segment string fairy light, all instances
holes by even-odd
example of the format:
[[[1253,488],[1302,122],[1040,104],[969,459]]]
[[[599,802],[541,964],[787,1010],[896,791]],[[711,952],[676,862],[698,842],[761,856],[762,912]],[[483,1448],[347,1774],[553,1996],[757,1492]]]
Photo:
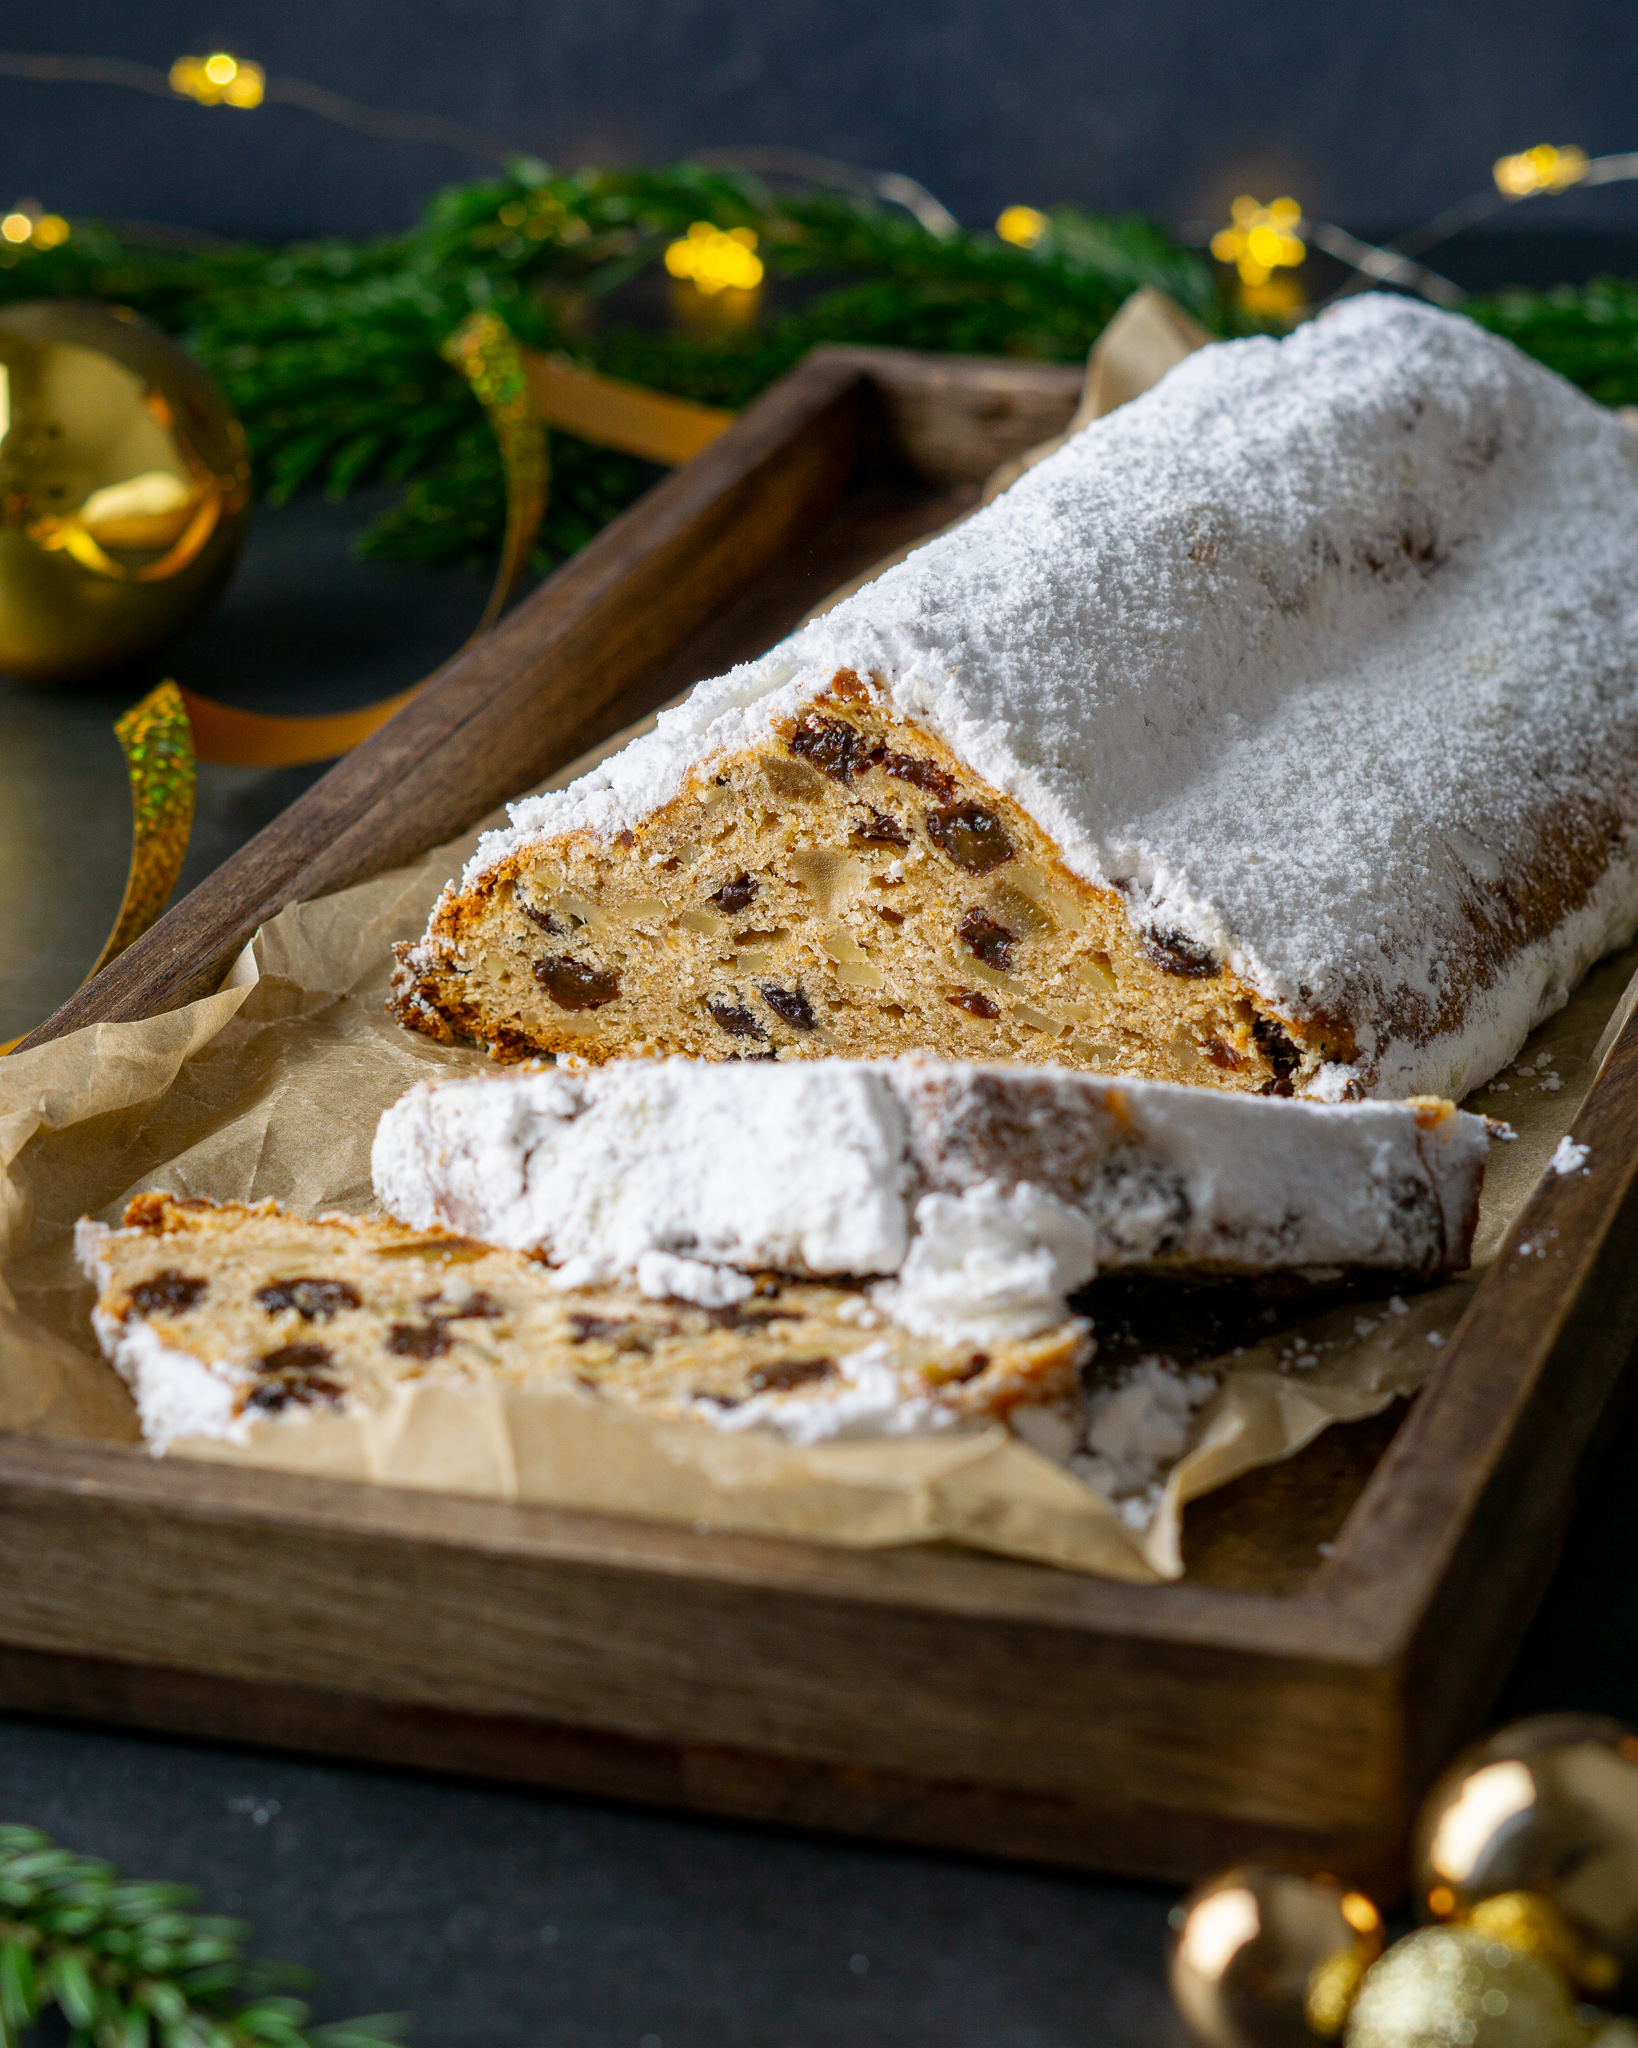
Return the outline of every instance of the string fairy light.
[[[1240,195],[1230,205],[1231,224],[1214,235],[1210,243],[1211,253],[1221,262],[1235,266],[1244,285],[1256,288],[1267,284],[1277,268],[1300,266],[1306,257],[1306,246],[1299,231],[1303,224],[1303,210],[1295,199],[1282,196],[1265,205],[1250,195]]]
[[[1374,280],[1401,283],[1444,305],[1460,304],[1463,295],[1456,285],[1410,260],[1509,206],[1536,199],[1557,197],[1574,188],[1596,186],[1638,179],[1638,151],[1590,158],[1578,145],[1539,144],[1495,161],[1491,185],[1448,208],[1423,225],[1380,246],[1364,243],[1340,229],[1329,228],[1325,239],[1316,230],[1311,239],[1352,266],[1357,274],[1331,295],[1333,300],[1353,293]]]
[[[1414,258],[1508,205],[1638,177],[1638,151],[1591,158],[1578,144],[1539,144],[1495,160],[1491,185],[1441,212],[1422,226],[1379,245],[1330,223],[1305,218],[1297,201],[1286,197],[1265,206],[1247,194],[1236,200],[1230,223],[1211,237],[1212,254],[1237,269],[1242,293],[1290,292],[1278,271],[1300,267],[1309,243],[1342,261],[1356,274],[1330,295],[1333,299],[1375,282],[1393,283],[1446,305],[1460,304],[1462,291]],[[442,117],[370,108],[307,80],[269,76],[258,63],[222,51],[178,58],[168,71],[120,58],[0,50],[0,76],[36,82],[109,85],[244,110],[275,104],[294,106],[373,138],[441,144],[511,168],[523,151]],[[900,173],[875,172],[797,151],[757,145],[695,151],[699,164],[856,190],[906,209],[935,239],[947,239],[961,232],[956,218],[921,183]],[[1005,207],[994,224],[997,236],[1019,248],[1036,248],[1050,232],[1050,217],[1029,206]],[[751,246],[721,258],[733,272],[711,285],[716,270],[671,272],[707,294],[756,287],[742,283],[753,264],[760,284],[763,266]],[[18,228],[0,228],[0,266],[13,261],[24,246],[49,247],[69,236],[61,216],[34,214],[26,241]],[[572,230],[533,218],[499,224],[499,231],[539,238]],[[12,223],[28,211],[21,206],[0,219]]]
[[[439,116],[398,112],[368,107],[305,79],[268,76],[260,65],[219,51],[206,58],[181,58],[169,71],[123,59],[0,50],[0,76],[40,83],[114,85],[170,100],[181,96],[205,105],[225,103],[246,109],[262,104],[295,106],[328,121],[376,139],[427,143],[444,146],[508,168],[520,153],[518,147]],[[219,79],[210,74],[211,66],[233,66],[233,72]],[[249,98],[253,79],[261,84],[258,98]],[[242,97],[228,99],[225,89],[231,85]]]
[[[1021,248],[1033,248],[1043,239],[1050,225],[1048,216],[1035,208],[1024,205],[1011,205],[1004,209],[995,221],[995,233],[1004,241]]]
[[[730,289],[745,291],[756,289],[764,277],[764,264],[756,252],[758,238],[753,228],[739,227],[724,231],[705,221],[695,221],[684,236],[670,243],[664,253],[665,268],[674,279],[690,282],[709,298]]]
[[[46,212],[37,200],[26,199],[18,202],[0,218],[0,267],[10,267],[27,247],[43,251],[57,247],[69,240],[72,232],[69,222],[59,214]]]
[[[902,173],[874,171],[798,150],[759,144],[688,151],[689,159],[705,167],[747,171],[759,176],[864,193],[904,209],[935,239],[948,240],[961,233],[959,220],[923,185]]]
[[[168,82],[173,93],[207,106],[221,104],[248,111],[262,104],[266,94],[266,75],[262,66],[250,60],[241,60],[223,51],[201,58],[189,55],[180,56],[169,69]]]
[[[1589,160],[1584,150],[1574,145],[1539,144],[1519,153],[1501,157],[1495,163],[1493,173],[1497,190],[1510,199],[1525,198],[1539,193],[1558,194],[1587,179]]]

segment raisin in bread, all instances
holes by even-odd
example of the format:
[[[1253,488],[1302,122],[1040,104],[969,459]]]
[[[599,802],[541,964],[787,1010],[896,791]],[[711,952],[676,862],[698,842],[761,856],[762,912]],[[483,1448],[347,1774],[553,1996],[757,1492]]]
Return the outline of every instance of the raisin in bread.
[[[467,1036],[508,1060],[543,1051],[602,1059],[671,1052],[723,1059],[899,1054],[1059,1063],[1260,1093],[1460,1095],[1501,1065],[1591,963],[1638,922],[1638,585],[1638,442],[1607,412],[1473,322],[1401,299],[1364,294],[1284,340],[1247,339],[1198,350],[1145,395],[1090,425],[995,500],[754,662],[701,686],[657,727],[564,792],[522,800],[436,907],[423,939],[401,949],[395,1000],[403,1022],[438,1037]]]
[[[897,1436],[1004,1419],[1020,1407],[1057,1414],[1076,1405],[1079,1366],[1090,1350],[1085,1324],[1072,1320],[982,1349],[920,1335],[895,1323],[857,1288],[757,1275],[712,1304],[642,1293],[635,1285],[568,1288],[541,1263],[445,1232],[337,1216],[308,1221],[271,1203],[216,1205],[152,1193],[132,1200],[121,1229],[81,1220],[79,1257],[100,1290],[92,1321],[103,1350],[133,1390],[145,1438],[157,1453],[181,1439],[247,1440],[254,1429],[292,1425],[311,1415],[379,1407],[410,1382],[554,1386],[666,1419],[696,1418],[729,1429],[762,1428],[799,1444],[837,1436]]]

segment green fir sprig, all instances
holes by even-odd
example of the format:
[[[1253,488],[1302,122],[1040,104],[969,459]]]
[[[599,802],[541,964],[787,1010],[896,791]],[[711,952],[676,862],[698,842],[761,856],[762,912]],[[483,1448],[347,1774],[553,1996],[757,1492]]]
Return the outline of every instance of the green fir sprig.
[[[1148,223],[1058,210],[1036,248],[1015,248],[986,231],[939,239],[907,215],[865,199],[816,191],[776,197],[755,179],[683,164],[665,169],[556,173],[521,159],[510,175],[442,192],[410,233],[367,240],[184,248],[154,246],[101,222],[76,222],[70,240],[50,250],[22,249],[0,274],[0,302],[68,295],[127,304],[181,340],[216,377],[248,431],[260,491],[276,500],[313,485],[340,496],[374,479],[406,483],[405,498],[363,541],[365,554],[433,562],[492,555],[505,522],[501,462],[473,396],[438,346],[475,307],[497,310],[522,342],[567,352],[584,365],[705,403],[740,408],[817,344],[840,341],[1079,361],[1130,290],[1150,282],[1220,329],[1237,324],[1207,265]],[[621,290],[660,268],[665,247],[696,221],[755,228],[777,299],[781,279],[805,298],[746,327],[691,331],[632,317]],[[651,466],[554,432],[551,498],[535,564],[543,569],[570,554],[654,480]]]
[[[275,501],[310,486],[341,496],[371,480],[404,484],[404,497],[360,544],[365,555],[434,563],[493,556],[504,526],[505,494],[499,455],[472,392],[440,354],[440,345],[474,308],[493,308],[526,344],[566,352],[587,367],[709,404],[740,408],[816,345],[836,342],[1080,362],[1128,293],[1146,284],[1165,292],[1219,336],[1256,329],[1225,288],[1225,273],[1148,221],[1054,208],[1033,247],[1016,247],[986,229],[936,236],[908,214],[860,196],[815,189],[776,194],[756,178],[693,165],[560,173],[519,158],[508,174],[441,192],[412,231],[391,237],[264,246],[159,247],[100,222],[75,222],[70,240],[50,249],[0,249],[0,302],[55,296],[88,297],[130,305],[182,341],[218,379],[249,434],[259,489]],[[1500,293],[1466,309],[1606,402],[1638,401],[1638,284],[1604,280],[1584,288]],[[663,251],[695,221],[754,229],[770,280],[759,319],[685,326],[665,320]],[[551,498],[534,559],[542,571],[568,556],[654,480],[651,466],[554,431]]]
[[[1601,403],[1612,406],[1638,404],[1638,281],[1603,277],[1581,287],[1561,286],[1545,291],[1511,290],[1467,302],[1464,311],[1564,376]]]
[[[242,1945],[247,1931],[239,1922],[192,1913],[193,1893],[176,1885],[124,1881],[112,1867],[59,1847],[34,1828],[0,1825],[0,2048],[20,2048],[43,2013],[56,2007],[68,2025],[71,2048],[377,2048],[401,2038],[402,2021],[384,2016],[310,2029],[306,2004],[275,1987],[301,1981],[301,1972],[246,1958]]]

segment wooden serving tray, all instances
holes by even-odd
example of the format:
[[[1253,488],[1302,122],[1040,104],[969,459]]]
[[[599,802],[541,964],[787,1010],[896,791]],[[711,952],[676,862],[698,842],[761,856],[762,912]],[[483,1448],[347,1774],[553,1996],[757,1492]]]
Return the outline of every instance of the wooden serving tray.
[[[1591,1173],[1546,1179],[1513,1233],[1555,1246],[1549,1258],[1499,1260],[1409,1414],[1329,1432],[1296,1459],[1247,1477],[1190,1510],[1185,1582],[1138,1587],[937,1547],[864,1552],[153,1458],[137,1450],[0,1436],[0,1703],[24,1709],[487,1775],[806,1825],[1180,1879],[1246,1853],[1326,1867],[1392,1888],[1416,1795],[1485,1707],[1546,1583],[1579,1461],[1616,1387],[1638,1327],[1638,1021],[1628,1025],[1577,1123]],[[1072,370],[845,349],[819,352],[762,398],[724,437],[629,511],[45,1024],[36,1040],[105,1019],[134,1019],[207,993],[253,928],[289,901],[332,891],[420,854],[700,677],[760,651],[841,580],[969,506],[993,466],[1065,426],[1081,385]]]

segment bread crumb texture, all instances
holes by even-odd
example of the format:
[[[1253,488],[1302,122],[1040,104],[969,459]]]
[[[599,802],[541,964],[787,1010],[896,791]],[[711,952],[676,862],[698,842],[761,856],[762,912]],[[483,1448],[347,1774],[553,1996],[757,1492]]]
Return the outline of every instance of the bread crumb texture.
[[[1203,348],[1142,397],[1081,432],[996,499],[755,661],[700,686],[656,728],[565,791],[519,801],[399,960],[397,1014],[433,1036],[476,1039],[498,1055],[678,1053],[737,1060],[906,1052],[1069,1065],[1254,1092],[1459,1097],[1504,1063],[1591,963],[1638,921],[1638,584],[1638,439],[1566,383],[1466,320],[1384,295],[1363,295],[1286,338]]]
[[[715,1308],[641,1294],[634,1285],[563,1289],[543,1264],[447,1232],[337,1216],[306,1220],[271,1203],[217,1205],[152,1193],[133,1200],[120,1230],[82,1222],[79,1255],[101,1290],[93,1320],[105,1351],[133,1388],[147,1439],[158,1449],[186,1434],[242,1438],[252,1424],[380,1403],[401,1383],[429,1378],[456,1385],[485,1379],[544,1384],[664,1415],[770,1429],[800,1442],[838,1434],[894,1434],[1003,1419],[1018,1405],[1072,1401],[1088,1346],[1083,1325],[1071,1321],[1027,1341],[998,1341],[985,1349],[913,1335],[870,1307],[862,1288],[759,1275],[743,1299]]]
[[[759,744],[692,778],[682,794],[611,844],[585,832],[515,852],[439,905],[426,941],[401,951],[396,997],[403,1022],[482,1041],[503,1058],[569,1052],[594,1060],[672,1052],[713,1059],[890,1055],[910,1044],[948,1058],[1041,1061],[1280,1093],[1325,1050],[1306,1047],[1209,953],[1175,933],[1138,934],[1116,894],[1073,877],[1020,804],[988,787],[935,738],[895,721],[844,673],[829,695]]]

